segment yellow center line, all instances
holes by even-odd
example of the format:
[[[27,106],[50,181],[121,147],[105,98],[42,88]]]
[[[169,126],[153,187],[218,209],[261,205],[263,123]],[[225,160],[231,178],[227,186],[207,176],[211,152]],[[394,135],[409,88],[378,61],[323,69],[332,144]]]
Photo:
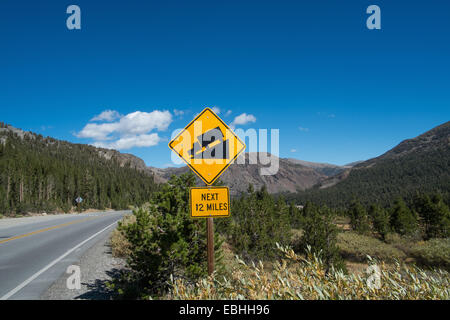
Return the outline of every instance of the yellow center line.
[[[0,240],[0,244],[14,240],[27,237],[33,235],[52,230],[60,228],[78,223],[84,222],[90,220],[96,219],[101,217],[102,216],[98,216],[96,217],[91,217],[80,220],[70,222],[42,229],[28,233],[13,237],[4,240]]]

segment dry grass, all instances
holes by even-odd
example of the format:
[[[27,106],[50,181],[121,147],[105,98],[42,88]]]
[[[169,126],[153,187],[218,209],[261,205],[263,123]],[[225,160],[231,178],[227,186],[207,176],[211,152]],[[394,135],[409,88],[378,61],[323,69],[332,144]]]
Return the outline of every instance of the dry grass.
[[[131,253],[130,250],[130,245],[129,243],[122,233],[117,229],[116,229],[112,232],[111,236],[110,241],[112,251],[112,255],[115,257],[126,258]],[[136,222],[136,217],[133,215],[126,215],[124,217],[120,223],[123,225],[127,225]]]
[[[346,259],[355,262],[365,262],[367,255],[386,262],[392,262],[396,260],[406,260],[406,254],[402,251],[392,245],[383,242],[373,237],[359,234],[355,232],[345,232],[338,234],[337,243],[341,253]]]
[[[350,218],[348,217],[338,216],[335,220],[334,222],[338,228],[344,231],[351,231],[352,229],[350,223]]]
[[[420,241],[410,248],[408,254],[415,258],[418,263],[425,266],[436,266],[450,270],[450,239],[446,239],[433,239],[426,241]]]
[[[376,288],[369,286],[373,274],[347,275],[333,269],[326,275],[324,265],[318,257],[310,253],[306,259],[298,256],[291,250],[287,248],[278,248],[284,253],[285,258],[274,264],[273,271],[267,271],[262,263],[255,265],[248,265],[237,257],[235,258],[239,265],[228,278],[210,277],[202,279],[193,285],[181,280],[171,280],[171,292],[163,298],[170,299],[203,300],[214,299],[243,299],[248,300],[259,299],[263,300],[320,299],[326,300],[335,299],[450,299],[449,273],[440,270],[425,272],[418,268],[397,263],[389,268],[382,263],[378,264],[380,272],[380,287]],[[371,260],[372,264],[377,262]]]

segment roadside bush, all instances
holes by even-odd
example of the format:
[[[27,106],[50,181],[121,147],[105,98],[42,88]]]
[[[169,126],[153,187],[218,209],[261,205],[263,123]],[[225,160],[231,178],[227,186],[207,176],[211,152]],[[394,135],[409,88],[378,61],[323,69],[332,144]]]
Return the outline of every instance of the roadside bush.
[[[190,218],[189,209],[189,188],[195,185],[195,177],[190,173],[178,177],[174,176],[162,187],[160,192],[155,193],[147,208],[141,208],[134,211],[135,222],[120,225],[118,231],[123,234],[127,243],[127,264],[130,271],[110,286],[121,293],[123,298],[132,298],[136,295],[141,298],[158,296],[164,293],[170,276],[176,279],[180,278],[192,282],[207,273],[206,263],[206,224],[204,220]],[[215,244],[217,257],[220,257],[220,248],[222,244],[216,236]],[[216,264],[221,262],[216,258]]]
[[[63,202],[61,206],[61,210],[65,213],[69,213],[71,211],[72,207],[73,206],[69,203],[65,202]]]
[[[136,215],[125,215],[122,220],[118,223],[119,229],[115,229],[112,233],[110,238],[110,242],[112,251],[112,255],[115,257],[124,258],[128,257],[131,253],[131,245],[124,234],[121,228],[133,223],[136,223]]]

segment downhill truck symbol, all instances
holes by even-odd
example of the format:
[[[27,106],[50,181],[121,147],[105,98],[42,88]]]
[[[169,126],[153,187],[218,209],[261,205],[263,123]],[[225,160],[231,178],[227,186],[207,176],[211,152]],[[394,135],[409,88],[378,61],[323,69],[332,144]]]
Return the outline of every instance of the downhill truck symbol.
[[[208,131],[197,137],[198,141],[193,144],[193,148],[188,151],[191,159],[229,159],[229,140],[224,140],[224,136],[222,132],[219,127]]]

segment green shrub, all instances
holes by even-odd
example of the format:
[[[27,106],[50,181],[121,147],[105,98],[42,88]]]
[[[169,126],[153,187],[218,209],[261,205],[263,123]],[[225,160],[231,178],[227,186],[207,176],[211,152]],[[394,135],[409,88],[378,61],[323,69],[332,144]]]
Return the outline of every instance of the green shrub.
[[[116,290],[123,293],[123,297],[128,298],[135,296],[141,297],[158,296],[166,290],[168,281],[171,276],[175,279],[182,278],[188,281],[194,281],[207,273],[206,260],[206,224],[204,219],[191,219],[189,212],[189,188],[195,185],[195,178],[191,172],[179,177],[173,176],[168,183],[163,186],[160,192],[155,193],[147,209],[141,208],[133,212],[136,222],[127,224],[120,224],[118,229],[124,236],[129,245],[129,254],[127,260],[127,264],[131,271],[125,274],[119,281],[114,284]],[[216,236],[215,244],[217,256],[220,256],[221,243]]]
[[[73,206],[69,203],[65,202],[61,205],[61,210],[65,213],[69,213],[71,211],[72,207]]]
[[[231,219],[223,219],[218,227],[223,235],[227,238],[234,250],[246,260],[269,260],[275,258],[277,254],[276,247],[276,242],[288,245],[291,237],[291,229],[289,215],[289,208],[282,198],[276,199],[270,195],[264,187],[260,190],[255,192],[252,187],[249,187],[249,194],[233,201],[231,208]]]
[[[325,206],[321,208],[316,207],[309,203],[305,208],[305,221],[303,229],[303,234],[299,242],[299,248],[293,248],[298,251],[304,253],[310,250],[323,260],[328,270],[333,266],[342,270],[346,270],[343,260],[339,253],[339,250],[336,244],[336,238],[338,233],[338,229],[334,223],[335,215],[329,208]]]

